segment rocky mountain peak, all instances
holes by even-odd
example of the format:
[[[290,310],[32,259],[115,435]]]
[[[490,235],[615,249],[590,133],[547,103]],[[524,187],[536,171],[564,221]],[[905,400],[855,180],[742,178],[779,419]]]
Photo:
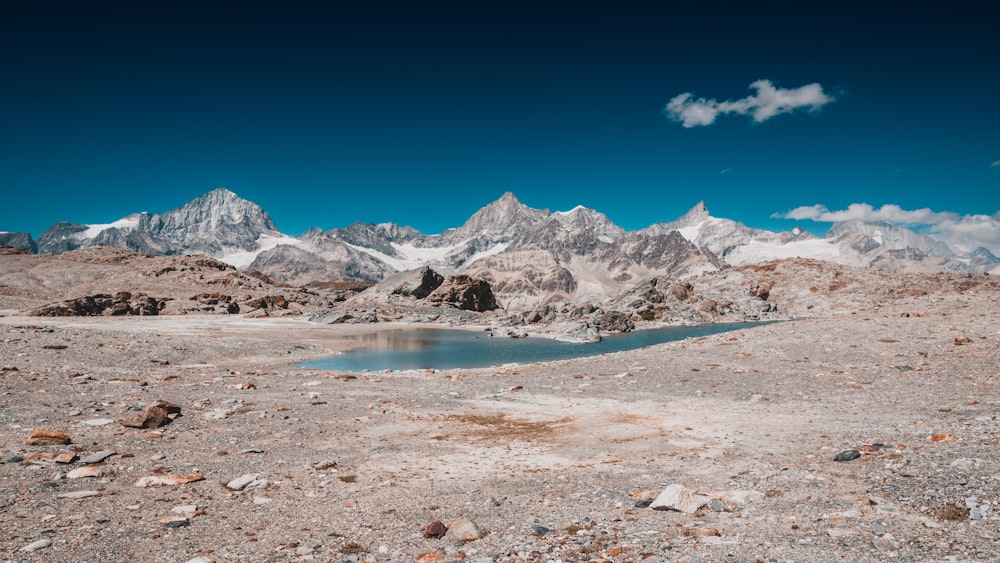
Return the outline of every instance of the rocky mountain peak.
[[[521,203],[513,193],[507,191],[497,200],[487,205],[475,213],[456,231],[465,236],[474,235],[495,234],[513,235],[519,226],[521,227],[538,223],[549,216],[548,210],[539,210],[531,208]]]
[[[692,226],[705,221],[711,217],[704,201],[700,201],[681,217],[672,223],[674,225],[678,227]]]

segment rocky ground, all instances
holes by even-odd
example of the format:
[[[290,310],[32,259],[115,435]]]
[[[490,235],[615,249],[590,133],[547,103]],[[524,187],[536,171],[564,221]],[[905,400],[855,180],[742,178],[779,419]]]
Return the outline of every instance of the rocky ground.
[[[0,561],[665,561],[998,560],[1000,552],[1000,293],[983,279],[922,281],[916,289],[883,283],[881,289],[808,279],[792,265],[788,280],[769,289],[814,317],[593,358],[488,369],[347,374],[295,367],[296,362],[331,355],[359,330],[384,330],[398,325],[323,325],[300,318],[245,318],[241,315],[126,317],[24,317],[9,306],[0,328]],[[436,520],[450,527],[450,537],[424,537]]]

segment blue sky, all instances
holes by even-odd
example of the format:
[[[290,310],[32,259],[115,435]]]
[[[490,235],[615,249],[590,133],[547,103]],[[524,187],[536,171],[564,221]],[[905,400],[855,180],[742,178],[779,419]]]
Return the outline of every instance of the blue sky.
[[[899,2],[844,2],[833,5],[714,3],[706,8],[662,2],[177,2],[74,3],[39,0],[0,7],[0,129],[0,230],[40,233],[58,220],[102,224],[136,211],[165,212],[221,185],[263,206],[284,233],[389,220],[431,233],[460,224],[477,209],[510,190],[531,207],[565,210],[581,204],[601,211],[628,230],[674,219],[702,199],[713,214],[776,231],[802,225],[821,234],[835,217],[889,218],[951,238],[959,235],[1000,247],[1000,74],[994,71],[1000,50],[994,9],[961,2],[929,9]]]

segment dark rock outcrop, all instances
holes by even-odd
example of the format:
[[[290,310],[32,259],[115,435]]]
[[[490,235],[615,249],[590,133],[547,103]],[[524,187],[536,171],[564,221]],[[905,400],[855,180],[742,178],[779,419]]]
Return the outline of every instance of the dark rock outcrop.
[[[143,294],[133,294],[123,291],[113,295],[107,294],[100,294],[73,299],[40,307],[26,313],[30,316],[121,316],[128,315],[145,316],[158,315],[166,304],[166,300],[159,299]]]
[[[481,312],[493,310],[499,308],[492,290],[488,282],[465,275],[449,276],[444,282],[427,297],[427,301],[441,305],[452,306],[462,310]]]

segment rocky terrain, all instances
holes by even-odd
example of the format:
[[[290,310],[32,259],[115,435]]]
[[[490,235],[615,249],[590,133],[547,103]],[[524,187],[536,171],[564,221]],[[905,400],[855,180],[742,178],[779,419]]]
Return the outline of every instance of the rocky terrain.
[[[1000,285],[991,275],[889,273],[805,259],[741,266],[684,278],[652,277],[600,304],[571,302],[514,310],[459,307],[463,297],[482,304],[474,282],[426,271],[362,293],[338,287],[292,288],[247,275],[213,259],[191,256],[146,257],[119,250],[85,249],[54,256],[0,254],[0,561],[613,561],[746,561],[921,560],[992,561],[1000,558],[1000,410]],[[419,320],[447,325],[544,327],[571,320],[633,323],[634,329],[669,322],[720,321],[783,314],[796,320],[597,357],[482,369],[346,373],[296,367],[297,363],[338,353],[360,332],[400,328]],[[82,307],[90,316],[38,316],[51,306],[61,311]],[[332,325],[330,315],[352,316]]]

